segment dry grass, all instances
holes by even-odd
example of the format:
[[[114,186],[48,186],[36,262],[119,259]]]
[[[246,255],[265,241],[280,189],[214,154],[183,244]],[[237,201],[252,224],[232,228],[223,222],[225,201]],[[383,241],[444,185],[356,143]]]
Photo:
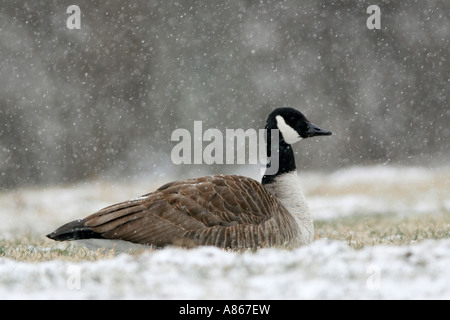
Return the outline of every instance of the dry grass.
[[[107,250],[99,249],[94,251],[79,245],[75,245],[69,242],[62,244],[51,241],[47,239],[28,237],[8,240],[0,240],[0,257],[6,257],[17,261],[32,262],[38,262],[47,261],[55,259],[60,259],[74,262],[85,261],[92,261],[111,258],[115,255],[114,250]]]
[[[438,214],[432,214],[418,215],[406,217],[391,216],[385,215],[356,216],[331,220],[319,221],[315,221],[316,238],[326,238],[346,241],[353,248],[358,249],[366,246],[379,245],[406,245],[426,239],[440,239],[450,237],[450,213],[440,213]]]

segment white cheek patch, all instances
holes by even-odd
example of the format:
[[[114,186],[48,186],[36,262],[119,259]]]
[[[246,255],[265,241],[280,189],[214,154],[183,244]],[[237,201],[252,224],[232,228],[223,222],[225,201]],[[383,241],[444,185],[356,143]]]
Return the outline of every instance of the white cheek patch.
[[[278,115],[276,116],[277,126],[278,128],[282,134],[283,138],[287,144],[292,144],[301,140],[302,138],[297,131],[287,124],[282,116]]]

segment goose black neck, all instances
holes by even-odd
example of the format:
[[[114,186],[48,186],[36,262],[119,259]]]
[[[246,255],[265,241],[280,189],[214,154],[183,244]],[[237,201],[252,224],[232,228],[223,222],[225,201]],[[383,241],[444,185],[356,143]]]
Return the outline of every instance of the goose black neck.
[[[270,130],[268,130],[267,135],[267,159],[271,161],[269,161],[266,166],[266,173],[262,179],[262,184],[269,184],[274,182],[278,176],[287,173],[291,172],[296,170],[296,167],[294,153],[291,145],[287,144],[282,137],[280,132],[279,137],[278,149],[275,145],[273,149],[272,147]],[[274,164],[274,161],[278,161],[278,170],[275,174],[268,174],[268,172],[273,173],[273,168],[270,167]],[[272,152],[278,152],[278,160],[276,158],[276,154],[272,158]]]

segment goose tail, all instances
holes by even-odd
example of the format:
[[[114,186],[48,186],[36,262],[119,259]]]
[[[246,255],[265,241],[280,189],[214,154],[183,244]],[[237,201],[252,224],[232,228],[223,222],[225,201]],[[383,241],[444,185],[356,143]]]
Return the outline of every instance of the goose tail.
[[[50,239],[58,241],[75,240],[88,239],[95,238],[100,239],[98,238],[103,238],[100,234],[95,232],[89,227],[85,225],[86,219],[79,219],[65,224],[54,231],[46,235]]]

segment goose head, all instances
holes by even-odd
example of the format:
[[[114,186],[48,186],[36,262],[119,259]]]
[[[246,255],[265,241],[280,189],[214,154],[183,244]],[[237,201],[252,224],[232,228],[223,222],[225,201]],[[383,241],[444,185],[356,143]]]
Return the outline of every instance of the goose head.
[[[303,139],[318,136],[325,136],[332,135],[332,132],[320,128],[312,123],[299,111],[292,108],[277,108],[268,117],[266,125],[266,129],[278,129],[280,132],[280,143],[284,142],[289,145],[293,144]]]
[[[296,167],[294,153],[291,145],[303,139],[318,136],[325,136],[332,135],[332,132],[320,128],[309,121],[300,111],[290,108],[277,108],[269,116],[265,127],[268,132],[266,136],[267,144],[267,158],[268,160],[265,173],[262,179],[262,183],[266,185],[275,182],[277,178],[287,173],[296,172]],[[276,129],[279,131],[278,136],[278,141],[272,142],[272,131],[269,135],[271,129]]]

